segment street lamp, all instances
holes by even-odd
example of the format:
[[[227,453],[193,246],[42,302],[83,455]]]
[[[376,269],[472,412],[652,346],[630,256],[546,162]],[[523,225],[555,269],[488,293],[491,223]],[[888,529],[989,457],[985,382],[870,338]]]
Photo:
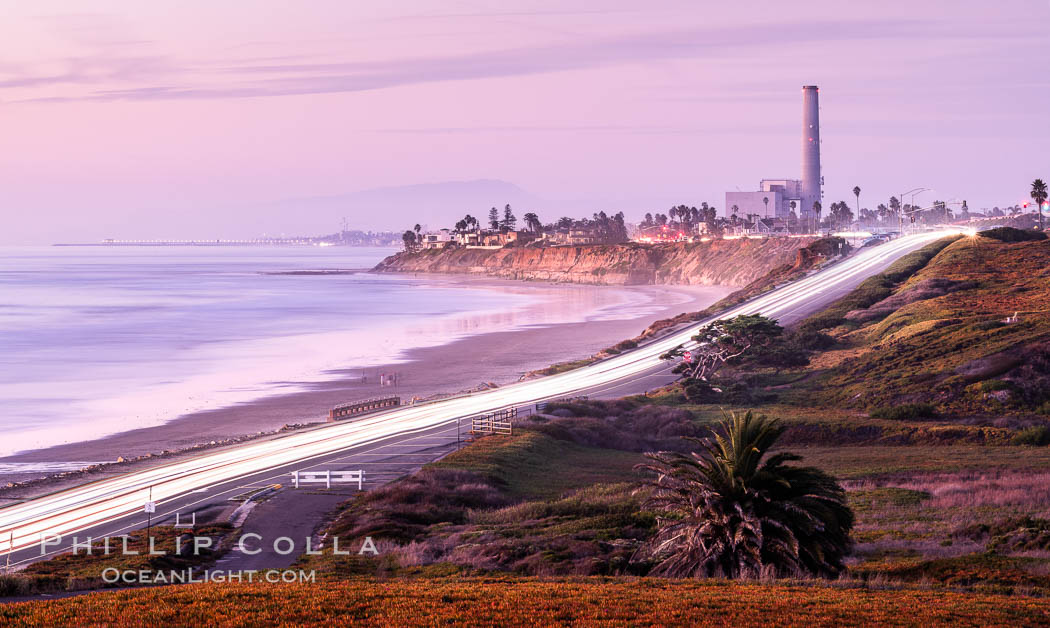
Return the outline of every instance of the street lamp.
[[[901,206],[898,211],[899,225],[899,233],[902,237],[904,234],[903,211],[904,196],[908,195],[912,195],[912,206],[914,203],[914,196],[925,191],[929,191],[929,189],[927,188],[920,187],[901,194],[899,202],[900,202]]]
[[[915,197],[918,195],[927,191],[932,191],[928,188],[923,188],[918,191],[911,193],[910,192],[911,200],[910,204],[913,208],[915,205]]]

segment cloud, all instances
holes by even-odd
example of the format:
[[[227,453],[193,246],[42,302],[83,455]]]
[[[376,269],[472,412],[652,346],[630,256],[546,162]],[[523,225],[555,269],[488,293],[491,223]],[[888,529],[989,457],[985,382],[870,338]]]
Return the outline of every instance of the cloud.
[[[6,74],[22,74],[13,78],[0,79],[0,89],[70,85],[104,84],[145,80],[155,80],[157,77],[185,73],[171,59],[158,55],[123,56],[105,55],[91,55],[64,59],[56,64],[64,66],[64,70],[49,74],[34,75],[9,69]]]
[[[510,77],[599,68],[663,60],[707,58],[716,63],[730,50],[781,46],[784,41],[818,43],[871,39],[931,36],[927,22],[905,20],[886,20],[878,22],[813,22],[653,32],[587,40],[454,55],[407,58],[371,62],[281,63],[251,61],[214,68],[181,66],[167,57],[138,57],[120,58],[107,55],[79,61],[80,69],[59,74],[16,77],[0,82],[0,87],[44,87],[52,85],[109,81],[114,86],[77,95],[49,97],[45,100],[157,100],[243,98],[368,91],[428,83]],[[120,83],[136,83],[130,87],[120,87]]]
[[[395,128],[373,130],[378,133],[418,135],[422,134],[441,135],[511,133],[611,133],[637,135],[694,135],[733,134],[743,132],[781,133],[786,131],[782,126],[772,124],[766,125],[729,126],[719,121],[714,121],[708,126],[689,126],[589,125],[544,126],[540,125],[520,126],[447,127]],[[795,129],[786,130],[794,135]]]

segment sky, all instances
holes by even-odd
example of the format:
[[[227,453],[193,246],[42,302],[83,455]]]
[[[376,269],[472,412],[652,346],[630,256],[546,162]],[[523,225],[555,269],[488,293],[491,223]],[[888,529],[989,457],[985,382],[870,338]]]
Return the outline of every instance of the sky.
[[[679,203],[723,205],[725,191],[756,189],[760,178],[798,178],[800,167],[801,85],[820,85],[825,201],[852,200],[852,187],[861,186],[861,205],[873,207],[893,194],[921,186],[933,189],[919,200],[966,200],[972,209],[1022,202],[1034,177],[1050,178],[1050,29],[1050,0],[708,2],[695,0],[622,0],[252,1],[49,2],[0,0],[3,13],[0,66],[0,243],[15,244],[124,238],[251,237],[266,232],[336,231],[342,214],[353,228],[401,230],[418,221],[435,227],[446,218],[424,201],[398,212],[355,205],[314,215],[299,199],[347,195],[366,189],[495,179],[521,187],[542,218],[624,210],[629,220]],[[261,206],[271,210],[266,224],[257,219]],[[483,216],[485,206],[462,209]]]

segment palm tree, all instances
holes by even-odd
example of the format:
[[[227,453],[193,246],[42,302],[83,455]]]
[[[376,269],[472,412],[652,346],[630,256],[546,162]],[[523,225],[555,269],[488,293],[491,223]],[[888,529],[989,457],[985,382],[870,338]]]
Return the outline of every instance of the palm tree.
[[[813,212],[815,216],[816,220],[816,229],[819,230],[821,209],[822,209],[821,204],[818,200],[813,203]]]
[[[768,197],[763,197],[763,201],[765,208],[765,215],[768,216],[768,205],[769,201]]]
[[[1035,201],[1039,218],[1039,224],[1040,230],[1043,230],[1043,217],[1042,213],[1043,203],[1048,199],[1047,184],[1041,179],[1037,179],[1032,182],[1031,198]]]
[[[763,575],[790,576],[805,574],[832,578],[844,569],[843,559],[853,546],[850,536],[855,517],[847,504],[845,491],[834,478],[816,468],[785,465],[801,457],[786,452],[767,456],[785,429],[779,422],[749,413],[727,415],[709,439],[690,438],[700,449],[690,455],[663,452],[645,454],[651,462],[638,467],[656,474],[646,506],[658,512],[658,532],[645,548],[656,564],[650,574],[677,577],[713,577],[745,578]]]
[[[861,192],[861,188],[859,186],[855,186],[852,190],[856,198],[857,204],[856,203],[857,211],[857,216],[859,220],[860,214],[859,197]]]

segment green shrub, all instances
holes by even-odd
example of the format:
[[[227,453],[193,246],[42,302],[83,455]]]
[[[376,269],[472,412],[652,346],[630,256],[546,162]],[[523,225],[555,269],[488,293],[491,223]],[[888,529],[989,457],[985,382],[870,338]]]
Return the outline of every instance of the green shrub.
[[[615,355],[625,351],[637,348],[638,343],[632,339],[628,339],[620,342],[604,350],[605,353],[613,354]]]
[[[1045,233],[1033,230],[1025,230],[1008,227],[1000,227],[979,232],[979,236],[990,238],[1004,242],[1021,242],[1046,240],[1047,236]]]
[[[876,408],[870,411],[869,414],[872,418],[890,420],[907,420],[930,419],[936,418],[938,414],[935,407],[931,404],[927,403],[907,403],[905,404]]]
[[[1050,401],[1044,403],[1036,409],[1036,413],[1044,415],[1050,415]]]
[[[800,349],[810,351],[821,351],[829,349],[833,347],[837,344],[837,340],[831,336],[822,332],[811,329],[801,329],[789,334],[788,342]]]
[[[1050,444],[1050,428],[1044,425],[1032,426],[1021,430],[1015,434],[1011,440],[1011,444],[1018,445],[1045,446]]]
[[[1002,380],[995,379],[991,380],[982,381],[979,386],[982,392],[992,392],[1004,390],[1012,390],[1016,387],[1012,383]]]
[[[983,331],[988,331],[1000,328],[1005,326],[1006,324],[1001,321],[997,320],[990,321],[985,321],[977,323],[973,326],[978,330]]]
[[[694,403],[714,403],[720,401],[722,397],[721,393],[717,392],[708,382],[696,379],[690,379],[683,385],[683,392],[687,401]]]

